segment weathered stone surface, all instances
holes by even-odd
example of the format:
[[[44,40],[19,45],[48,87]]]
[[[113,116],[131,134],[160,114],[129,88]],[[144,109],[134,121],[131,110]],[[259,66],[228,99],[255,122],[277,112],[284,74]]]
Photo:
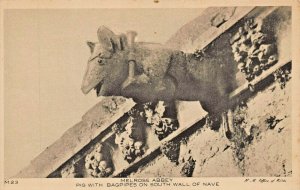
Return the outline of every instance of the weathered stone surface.
[[[122,97],[105,97],[103,100],[90,109],[87,113],[83,115],[82,120],[86,122],[95,124],[101,126],[101,124],[110,119],[111,118],[107,118],[107,115],[115,115],[120,113],[118,112],[124,113],[129,109],[127,108],[128,107],[124,108],[124,104],[131,102],[133,106],[133,101]]]
[[[181,144],[180,149],[179,164],[177,165],[171,162],[164,156],[160,156],[153,160],[133,174],[129,177],[171,176],[179,178],[181,169],[187,159],[191,156],[196,162],[193,177],[199,177],[254,176],[292,176],[292,170],[291,135],[291,83],[288,82],[285,88],[281,89],[280,84],[275,82],[269,87],[263,91],[259,92],[247,102],[247,107],[245,111],[245,124],[241,126],[246,132],[244,135],[252,134],[253,138],[248,145],[244,141],[245,147],[237,147],[238,143],[230,141],[219,132],[213,131],[205,126],[187,138],[186,142]],[[265,121],[271,116],[275,116],[279,121],[273,129],[268,128],[268,123]],[[257,126],[255,133],[254,131],[252,126]],[[247,140],[244,138],[238,138],[241,140]],[[235,114],[235,119],[239,116]]]
[[[233,8],[217,7],[208,8],[196,18],[190,22],[186,24],[167,41],[166,45],[175,49],[179,49],[183,51],[191,53],[195,51],[195,49],[202,49],[210,43],[218,36],[234,25],[238,21],[251,11],[255,7],[237,7],[233,13],[230,10]],[[218,18],[221,17],[226,20],[231,14],[233,15],[219,28],[211,25],[212,20],[217,16]],[[230,11],[227,17],[226,15],[226,11]],[[224,17],[221,16],[223,13]]]
[[[247,119],[248,126],[254,125],[259,127],[260,132],[245,152],[245,157],[244,168],[246,176],[290,176],[292,169],[292,149],[291,134],[292,130],[291,117],[291,83],[287,83],[287,85],[282,91],[279,83],[274,83],[273,85],[262,93],[260,93],[248,103],[248,121]],[[268,127],[268,123],[265,121],[271,116],[275,116],[279,121],[272,129]],[[262,109],[257,109],[258,106]]]
[[[231,18],[234,14],[237,7],[224,7],[226,8],[221,8],[220,13],[219,11],[216,15],[215,14],[211,20],[211,24],[212,26],[219,27]]]

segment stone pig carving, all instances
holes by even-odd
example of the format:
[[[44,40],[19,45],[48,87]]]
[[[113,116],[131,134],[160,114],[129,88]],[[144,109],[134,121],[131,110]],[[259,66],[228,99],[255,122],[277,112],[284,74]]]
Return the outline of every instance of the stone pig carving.
[[[94,88],[98,96],[122,96],[132,98],[137,102],[141,103],[161,100],[166,101],[182,100],[191,101],[200,101],[203,107],[209,112],[217,112],[227,110],[228,91],[228,81],[223,75],[223,68],[217,63],[200,63],[193,54],[188,54],[178,50],[170,49],[159,44],[140,42],[134,42],[136,32],[129,32],[126,34],[115,35],[112,31],[102,25],[98,30],[98,43],[88,42],[91,52],[86,71],[81,88],[84,94],[89,93]]]

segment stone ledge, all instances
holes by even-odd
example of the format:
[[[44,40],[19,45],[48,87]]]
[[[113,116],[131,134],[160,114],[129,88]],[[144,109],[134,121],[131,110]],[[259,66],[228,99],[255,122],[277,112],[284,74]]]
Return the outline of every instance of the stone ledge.
[[[131,99],[126,99],[122,97],[104,97],[100,102],[93,107],[83,116],[81,121],[72,127],[68,130],[55,142],[44,150],[42,153],[32,160],[30,164],[16,175],[15,178],[39,178],[46,177],[53,172],[72,157],[72,156],[78,152],[111,125],[132,108],[136,103]]]
[[[207,46],[211,43],[222,34],[232,27],[234,25],[252,11],[256,7],[237,7],[234,11],[230,18],[221,25],[217,27],[212,25],[211,21],[216,15],[226,11],[224,7],[222,8],[210,7],[205,10],[202,14],[190,22],[185,25],[175,34],[166,42],[166,45],[175,49],[179,49],[186,52],[193,53],[197,49],[201,50]]]

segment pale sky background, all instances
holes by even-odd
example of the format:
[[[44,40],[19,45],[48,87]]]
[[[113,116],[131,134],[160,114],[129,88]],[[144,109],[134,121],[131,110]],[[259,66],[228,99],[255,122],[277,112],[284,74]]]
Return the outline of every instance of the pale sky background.
[[[4,68],[5,74],[4,99],[5,113],[4,117],[5,121],[5,177],[10,177],[26,166],[29,162],[57,139],[69,128],[81,120],[81,116],[90,108],[99,101],[93,90],[88,96],[81,93],[80,86],[90,52],[86,44],[86,40],[97,41],[97,28],[101,25],[106,25],[116,33],[126,32],[126,30],[136,30],[138,34],[137,41],[143,41],[164,43],[182,26],[189,21],[200,15],[203,9],[92,9],[52,10],[6,10],[4,16],[4,57],[5,63]]]

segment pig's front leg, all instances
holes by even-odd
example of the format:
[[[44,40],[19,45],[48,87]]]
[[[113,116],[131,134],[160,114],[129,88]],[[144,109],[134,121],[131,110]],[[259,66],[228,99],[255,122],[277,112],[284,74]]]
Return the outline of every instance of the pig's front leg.
[[[234,134],[233,117],[233,113],[231,109],[229,109],[229,110],[222,113],[222,127],[221,125],[222,129],[221,129],[223,132],[224,136],[225,136],[229,139],[231,139],[232,138]]]

